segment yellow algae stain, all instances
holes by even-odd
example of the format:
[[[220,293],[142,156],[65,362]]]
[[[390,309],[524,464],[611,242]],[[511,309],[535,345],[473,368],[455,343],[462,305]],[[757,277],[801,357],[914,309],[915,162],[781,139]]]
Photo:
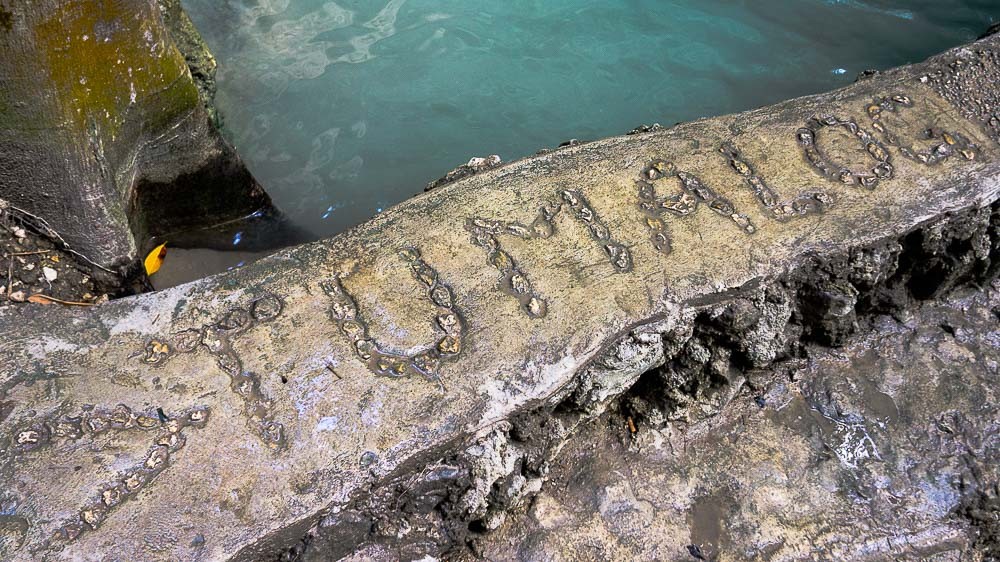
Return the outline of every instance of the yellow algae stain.
[[[42,67],[51,80],[66,122],[78,130],[95,129],[103,138],[114,140],[120,132],[128,116],[135,111],[137,120],[146,121],[141,125],[146,131],[166,126],[189,111],[199,103],[196,89],[183,57],[170,40],[159,18],[146,2],[127,2],[120,0],[67,0],[60,5],[52,16],[35,27],[36,47],[44,61]]]

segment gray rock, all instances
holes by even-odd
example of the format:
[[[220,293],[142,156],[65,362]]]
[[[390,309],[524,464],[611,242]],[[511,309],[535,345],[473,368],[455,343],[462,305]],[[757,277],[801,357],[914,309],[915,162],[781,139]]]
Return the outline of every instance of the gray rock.
[[[840,350],[808,345],[802,359],[757,374],[752,385],[745,385],[719,415],[688,424],[678,422],[656,430],[641,420],[626,421],[620,408],[584,426],[566,445],[541,494],[499,531],[474,540],[475,553],[489,560],[859,560],[994,560],[1000,553],[998,485],[1000,481],[1000,406],[996,382],[1000,374],[1000,282],[983,292],[964,290],[948,299],[919,306],[907,322],[877,316],[865,334],[850,338]]]
[[[7,7],[0,32],[0,151],[0,198],[44,220],[69,246],[114,276],[125,279],[138,271],[138,259],[151,237],[235,220],[258,211],[273,211],[272,203],[233,150],[213,126],[186,63],[165,26],[155,0],[127,0],[96,9],[88,2],[46,0]]]

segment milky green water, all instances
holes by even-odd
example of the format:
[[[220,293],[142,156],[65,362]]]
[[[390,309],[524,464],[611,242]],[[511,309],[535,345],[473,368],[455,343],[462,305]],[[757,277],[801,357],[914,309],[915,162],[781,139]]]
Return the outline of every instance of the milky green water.
[[[423,185],[475,156],[498,154],[507,162],[574,138],[583,140],[621,134],[643,123],[671,123],[737,111],[850,84],[860,71],[911,63],[981,35],[1000,15],[1000,0],[877,1],[871,0],[339,0],[183,0],[220,62],[218,101],[226,133],[279,205],[296,221],[320,237],[339,232],[422,190]]]

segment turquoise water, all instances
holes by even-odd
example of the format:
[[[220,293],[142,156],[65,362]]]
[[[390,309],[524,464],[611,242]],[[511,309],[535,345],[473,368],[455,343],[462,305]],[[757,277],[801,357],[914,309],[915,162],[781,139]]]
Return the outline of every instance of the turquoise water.
[[[339,232],[422,190],[425,184],[475,156],[498,154],[507,162],[573,138],[584,140],[621,134],[643,123],[672,123],[756,107],[849,84],[860,72],[914,62],[980,35],[1000,14],[1000,0],[890,2],[871,0],[338,0],[184,0],[185,5],[220,62],[218,101],[227,134],[276,201],[294,220],[320,237]]]

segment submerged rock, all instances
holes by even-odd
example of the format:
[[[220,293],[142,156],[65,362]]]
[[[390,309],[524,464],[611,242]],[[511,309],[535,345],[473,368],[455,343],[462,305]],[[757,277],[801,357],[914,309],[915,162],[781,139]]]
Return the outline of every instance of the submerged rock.
[[[44,0],[30,3],[19,2],[5,9],[0,39],[0,197],[45,221],[71,248],[122,280],[137,272],[139,255],[150,237],[230,221],[273,206],[233,149],[214,128],[184,56],[179,52],[154,0],[98,1]],[[175,29],[189,29],[176,3],[164,2],[165,13]],[[210,76],[211,55],[189,52],[192,62],[205,61],[200,67]],[[190,33],[181,35],[185,45],[195,43]],[[204,89],[210,89],[210,80],[201,80]]]

